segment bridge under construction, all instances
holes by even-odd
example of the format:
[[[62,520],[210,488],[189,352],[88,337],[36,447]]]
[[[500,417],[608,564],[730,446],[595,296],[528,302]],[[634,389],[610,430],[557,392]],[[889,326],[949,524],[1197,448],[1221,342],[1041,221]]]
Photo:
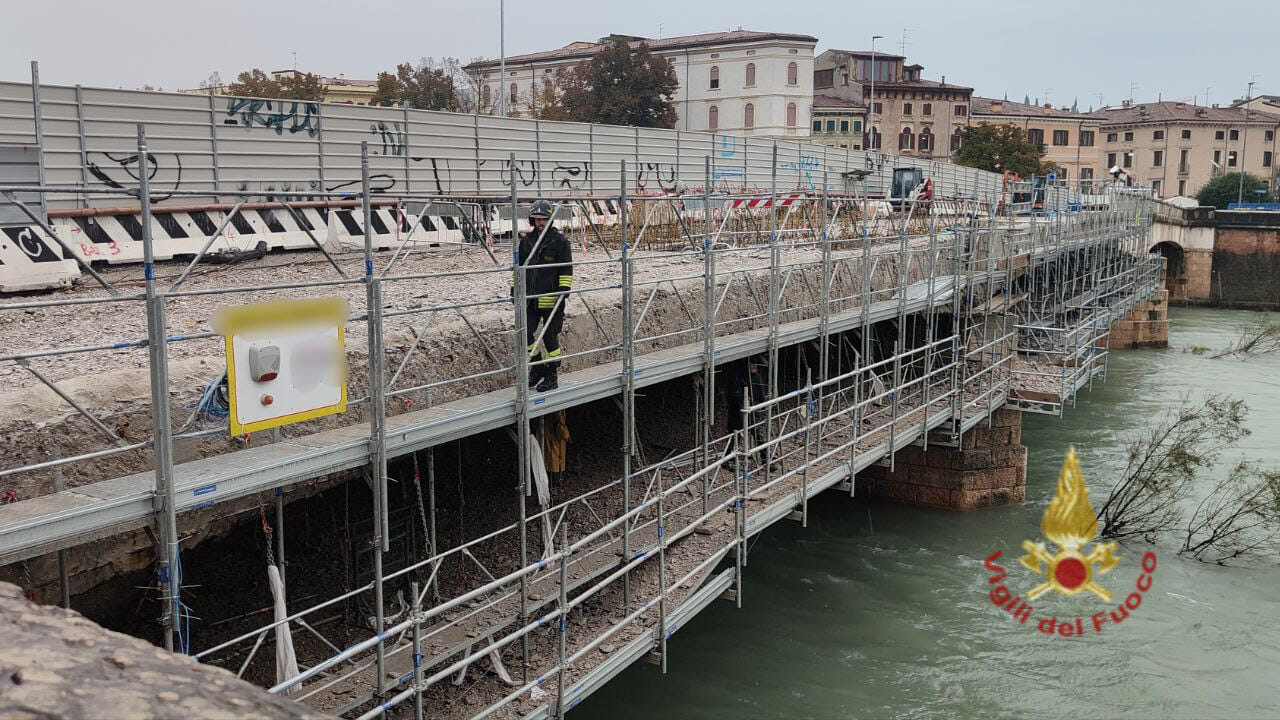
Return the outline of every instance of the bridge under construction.
[[[13,501],[0,507],[0,564],[6,577],[49,599],[107,593],[102,583],[125,572],[152,571],[157,640],[315,707],[345,717],[559,717],[634,661],[665,663],[680,629],[713,601],[750,602],[750,541],[776,522],[807,522],[810,498],[826,491],[961,509],[1021,501],[1026,478],[1017,411],[1060,413],[1106,372],[1112,327],[1152,322],[1161,291],[1162,259],[1148,252],[1152,200],[1143,190],[1107,184],[1029,184],[943,163],[755,138],[344,106],[0,83],[0,151],[13,171],[0,182],[1,288],[6,450],[0,481]],[[238,434],[226,402],[230,340],[213,322],[216,309],[314,297],[340,300],[347,381],[340,412]],[[575,287],[545,295],[566,312],[560,388],[534,393],[526,380],[540,362],[524,351],[529,294],[511,238],[532,199],[547,196],[574,248]],[[193,579],[221,560],[210,550],[237,526],[258,537],[254,611],[217,617],[221,586]],[[894,176],[928,179],[902,189]],[[305,556],[286,540],[306,536]]]

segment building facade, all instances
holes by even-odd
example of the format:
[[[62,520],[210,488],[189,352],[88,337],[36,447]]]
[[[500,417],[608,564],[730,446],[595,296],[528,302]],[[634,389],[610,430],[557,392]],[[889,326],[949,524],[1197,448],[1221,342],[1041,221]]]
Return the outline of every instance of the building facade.
[[[1160,197],[1194,196],[1204,184],[1217,175],[1242,171],[1254,174],[1266,180],[1273,193],[1280,180],[1280,115],[1251,109],[1247,113],[1243,107],[1205,107],[1182,102],[1166,101],[1102,108],[1094,113],[1100,120],[1099,152],[1103,168],[1123,167],[1137,183],[1150,187]]]
[[[980,97],[972,97],[970,121],[974,124],[1011,125],[1022,129],[1031,142],[1039,145],[1044,152],[1044,160],[1052,162],[1064,170],[1061,179],[1085,181],[1104,178],[1106,170],[1101,164],[1098,145],[1101,120],[1096,115],[1069,111],[1046,104],[1037,105]]]
[[[867,107],[859,102],[829,95],[816,94],[812,101],[811,141],[839,148],[862,149],[862,141],[867,111]]]
[[[969,124],[972,88],[946,83],[944,76],[940,82],[922,78],[922,65],[905,65],[905,57],[888,53],[831,49],[821,53],[815,60],[815,82],[831,87],[819,91],[839,97],[852,94],[869,107],[864,133],[863,148],[884,150],[905,156],[946,160],[959,145],[961,129]]]
[[[645,43],[654,54],[668,59],[673,64],[679,85],[673,99],[678,114],[677,130],[720,131],[750,136],[808,136],[813,92],[813,60],[817,38],[805,35],[737,30],[725,32],[654,39],[623,35],[633,48]],[[499,92],[505,94],[509,115],[532,115],[556,86],[556,76],[592,55],[617,36],[608,36],[596,42],[575,42],[556,50],[507,57],[505,77],[501,77],[500,60],[492,59],[471,63],[464,68],[477,87],[482,111],[495,112],[500,104]]]

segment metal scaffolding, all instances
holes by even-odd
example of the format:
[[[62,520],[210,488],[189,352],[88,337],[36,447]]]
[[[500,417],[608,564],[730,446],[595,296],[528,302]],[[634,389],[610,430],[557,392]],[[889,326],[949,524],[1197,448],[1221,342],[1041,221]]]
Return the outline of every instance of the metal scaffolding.
[[[306,201],[352,213],[363,232],[363,247],[346,253],[306,231],[324,261],[310,268],[324,277],[216,287],[201,283],[205,251],[261,193],[218,191],[233,202],[200,253],[168,281],[151,253],[156,217],[145,171],[136,189],[0,187],[21,208],[20,193],[136,198],[145,256],[141,284],[83,265],[99,284],[56,299],[0,302],[0,313],[97,309],[123,317],[144,315],[146,334],[85,345],[9,347],[0,361],[25,367],[103,436],[102,447],[0,469],[0,477],[29,478],[110,458],[143,461],[145,471],[0,506],[0,562],[11,563],[146,526],[158,532],[156,574],[166,646],[245,674],[272,633],[284,627],[319,638],[323,652],[299,658],[305,669],[270,689],[356,717],[372,718],[410,701],[420,718],[484,661],[494,669],[472,683],[487,692],[474,718],[521,711],[532,717],[558,717],[628,664],[647,655],[666,669],[670,636],[718,596],[742,603],[750,538],[788,517],[807,523],[810,498],[835,486],[854,494],[858,473],[912,443],[961,446],[960,437],[1009,401],[1022,409],[1057,412],[1106,367],[1106,328],[1159,288],[1160,258],[1146,255],[1149,197],[1125,188],[1054,187],[1041,208],[1004,203],[996,182],[932,200],[892,200],[873,187],[779,189],[777,146],[769,191],[717,190],[715,157],[703,155],[703,186],[636,196],[635,168],[620,159],[616,191],[557,195],[554,212],[582,253],[574,264],[579,285],[552,293],[529,294],[516,241],[507,265],[492,238],[508,234],[532,197],[521,192],[516,153],[507,158],[507,194],[375,193],[367,146],[361,146],[359,194],[306,192]],[[182,584],[179,514],[275,493],[274,562],[284,569],[284,490],[344,470],[361,471],[373,490],[371,576],[345,592],[208,648],[192,648]],[[208,387],[187,420],[170,373],[179,357],[218,353],[219,334],[185,329],[210,305],[261,294],[343,294],[353,301],[348,336],[364,338],[363,362],[353,361],[351,416],[338,425],[301,422],[269,443],[176,463],[173,443],[228,438],[226,424],[200,415]],[[437,537],[435,450],[448,442],[506,428],[515,447],[513,522],[455,544]],[[622,473],[555,503],[541,482],[544,424],[554,413],[602,400],[619,404]],[[39,365],[67,357],[145,354],[150,383],[152,437],[129,443],[61,387],[65,380]],[[526,384],[534,361],[525,350],[526,302],[541,296],[572,310],[584,329],[566,349],[561,389],[533,394]],[[635,425],[641,390],[693,377],[694,443],[650,460]],[[459,244],[444,270],[430,266],[442,256],[414,238],[430,207],[467,207],[475,241]],[[389,483],[415,487],[424,541],[393,571],[383,565],[392,547]],[[473,344],[486,366],[424,370],[425,338],[444,323],[454,323],[454,341]],[[349,602],[370,609],[370,623],[321,632],[321,621]],[[395,241],[380,252],[373,225],[380,204],[395,209]],[[275,191],[268,207],[297,217],[302,197]],[[411,457],[414,477],[390,477],[389,459]],[[138,125],[136,158],[148,158],[146,135]],[[720,385],[742,404],[717,407]]]

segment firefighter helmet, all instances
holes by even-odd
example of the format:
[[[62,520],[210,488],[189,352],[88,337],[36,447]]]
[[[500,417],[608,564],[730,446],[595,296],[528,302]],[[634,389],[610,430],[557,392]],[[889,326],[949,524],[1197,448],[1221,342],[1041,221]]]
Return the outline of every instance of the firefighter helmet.
[[[544,199],[537,199],[529,209],[528,217],[531,219],[536,218],[542,218],[550,220],[552,216],[553,210],[551,203]]]

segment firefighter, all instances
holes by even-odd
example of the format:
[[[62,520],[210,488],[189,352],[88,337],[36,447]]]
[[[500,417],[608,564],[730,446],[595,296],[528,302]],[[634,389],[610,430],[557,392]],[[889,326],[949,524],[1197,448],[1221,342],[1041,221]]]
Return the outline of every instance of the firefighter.
[[[519,249],[520,262],[526,266],[527,323],[527,342],[531,360],[536,360],[539,323],[546,325],[541,340],[544,358],[549,362],[532,367],[529,374],[529,386],[540,393],[558,388],[558,371],[561,353],[559,337],[573,277],[571,242],[552,224],[553,207],[546,199],[539,199],[531,207],[528,215],[531,228],[521,239]]]

